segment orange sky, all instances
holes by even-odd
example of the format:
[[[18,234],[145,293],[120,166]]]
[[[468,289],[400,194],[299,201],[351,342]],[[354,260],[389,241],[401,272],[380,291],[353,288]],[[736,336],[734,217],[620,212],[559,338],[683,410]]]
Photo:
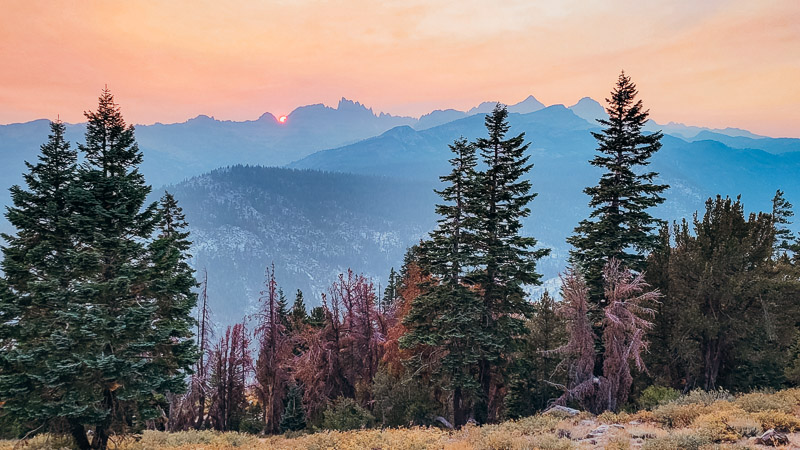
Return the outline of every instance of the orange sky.
[[[766,135],[800,137],[800,0],[720,0],[630,1],[608,0],[486,1],[381,0],[161,1],[25,1],[5,1],[0,11],[0,124],[57,116],[72,122],[83,121],[82,111],[93,108],[102,86],[109,84],[129,123],[177,122],[201,114],[235,120],[255,119],[266,110],[278,115],[308,103],[334,104],[344,95],[381,111],[416,116],[437,108],[467,109],[486,99],[515,104],[531,93],[546,104],[572,104],[585,95],[603,101],[621,68],[633,77],[654,119],[714,127],[736,126]]]

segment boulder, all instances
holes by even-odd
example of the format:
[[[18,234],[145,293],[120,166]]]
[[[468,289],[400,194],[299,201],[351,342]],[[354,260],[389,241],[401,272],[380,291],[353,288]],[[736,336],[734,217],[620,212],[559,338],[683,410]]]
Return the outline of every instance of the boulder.
[[[574,416],[580,413],[579,410],[559,405],[555,405],[545,411],[544,414],[561,413],[565,414],[569,416]]]
[[[763,445],[772,446],[778,446],[789,445],[789,440],[786,434],[778,432],[773,429],[770,429],[760,436],[756,438],[756,443]]]

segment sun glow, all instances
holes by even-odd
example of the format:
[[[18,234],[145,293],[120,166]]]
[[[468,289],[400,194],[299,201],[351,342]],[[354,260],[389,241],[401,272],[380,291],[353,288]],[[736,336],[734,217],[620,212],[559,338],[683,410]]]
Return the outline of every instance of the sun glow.
[[[285,115],[281,115],[278,119],[278,120],[281,124],[285,124],[287,120],[287,116]]]

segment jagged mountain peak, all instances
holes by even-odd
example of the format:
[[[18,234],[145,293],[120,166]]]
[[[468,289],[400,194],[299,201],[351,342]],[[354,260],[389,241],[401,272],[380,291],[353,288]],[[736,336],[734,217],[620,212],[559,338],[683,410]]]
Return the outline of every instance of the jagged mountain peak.
[[[532,95],[529,95],[527,98],[520,102],[513,105],[508,106],[508,111],[514,113],[526,114],[540,110],[545,108],[545,105],[542,103]]]
[[[607,116],[605,109],[599,102],[589,97],[583,97],[575,104],[569,107],[577,116],[595,125],[597,119],[605,119]]]

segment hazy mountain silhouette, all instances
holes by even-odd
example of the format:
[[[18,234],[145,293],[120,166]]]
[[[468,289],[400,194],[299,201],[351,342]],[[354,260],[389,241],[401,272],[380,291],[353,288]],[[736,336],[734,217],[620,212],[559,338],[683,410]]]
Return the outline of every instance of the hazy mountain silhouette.
[[[588,97],[584,97],[575,104],[569,107],[572,112],[592,124],[595,124],[597,119],[607,119],[608,117],[603,106],[595,100]]]
[[[280,125],[271,113],[252,121],[234,122],[199,116],[179,124],[136,126],[136,136],[145,156],[142,169],[149,184],[171,184],[192,225],[194,267],[208,267],[216,311],[230,321],[237,320],[258,294],[265,264],[275,261],[280,283],[288,293],[299,287],[308,293],[312,305],[338,272],[349,267],[375,277],[376,284],[391,268],[400,266],[404,249],[418,242],[435,225],[433,188],[438,187],[438,177],[450,171],[448,145],[461,136],[472,139],[485,135],[484,115],[452,110],[436,111],[417,119],[378,114],[361,104],[344,99],[334,108],[316,104],[298,108],[289,115],[288,125]],[[667,221],[691,216],[710,195],[742,195],[748,210],[768,210],[776,188],[784,189],[789,202],[800,205],[800,139],[769,139],[734,130],[712,130],[668,124],[663,149],[654,156],[651,166],[671,188],[666,194],[667,202],[654,212]],[[568,109],[561,104],[509,116],[512,133],[525,132],[533,168],[529,175],[536,196],[523,232],[536,236],[542,245],[554,249],[550,256],[540,262],[539,270],[552,280],[565,267],[568,251],[565,238],[589,211],[583,188],[596,184],[601,172],[589,164],[597,145],[590,132],[600,130],[594,120],[603,110],[598,103],[586,97]],[[8,186],[20,182],[25,160],[34,161],[49,131],[46,119],[0,127],[0,203],[8,204]],[[236,164],[287,164],[291,169],[243,167],[212,171],[217,167]],[[67,137],[74,146],[83,141],[83,124],[67,126]],[[538,108],[536,98],[530,97],[514,107],[522,111]],[[10,231],[4,219],[0,221],[0,231]],[[495,103],[487,103],[476,109],[494,107]],[[649,123],[648,129],[659,129],[659,124]]]

